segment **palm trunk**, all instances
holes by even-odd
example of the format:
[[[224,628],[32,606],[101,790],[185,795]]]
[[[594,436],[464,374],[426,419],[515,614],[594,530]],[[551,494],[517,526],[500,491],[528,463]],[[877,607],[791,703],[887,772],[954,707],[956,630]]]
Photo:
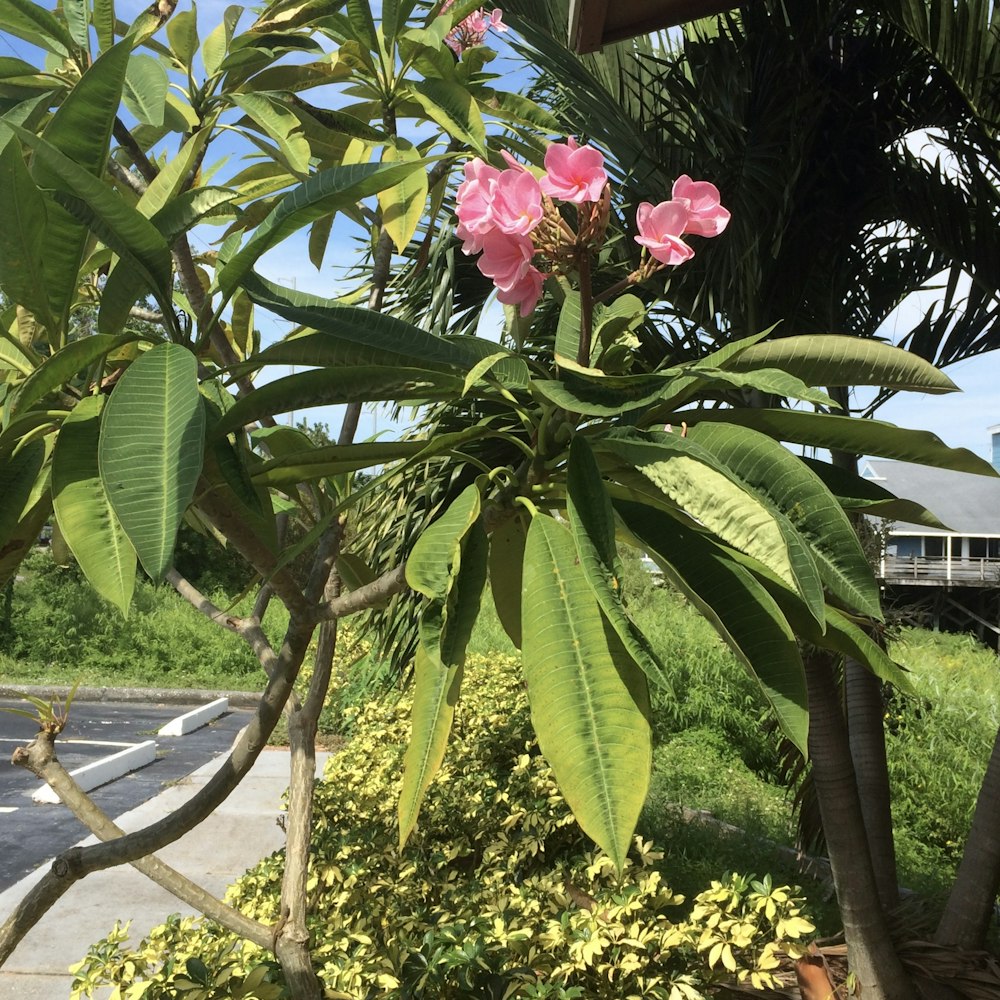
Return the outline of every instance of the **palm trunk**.
[[[849,964],[859,983],[865,1000],[913,1000],[914,990],[895,951],[880,902],[865,830],[846,728],[830,659],[825,653],[815,651],[806,660],[810,718],[809,747],[813,773],[848,950]]]
[[[1000,888],[1000,731],[998,733],[980,791],[972,823],[960,866],[945,909],[935,935],[936,943],[970,949],[984,948],[986,935]]]
[[[862,816],[881,906],[888,911],[899,903],[899,897],[883,719],[883,705],[880,681],[856,660],[847,657],[845,668],[845,682],[848,732],[851,755],[855,771]]]

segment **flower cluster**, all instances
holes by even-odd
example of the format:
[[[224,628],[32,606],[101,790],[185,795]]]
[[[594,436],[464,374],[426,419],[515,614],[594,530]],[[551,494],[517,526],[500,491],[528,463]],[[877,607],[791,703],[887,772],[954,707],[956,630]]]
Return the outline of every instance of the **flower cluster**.
[[[525,317],[537,306],[546,274],[534,264],[537,255],[546,258],[553,269],[576,264],[604,239],[610,203],[610,188],[602,154],[592,146],[580,145],[571,137],[564,143],[551,143],[545,152],[544,172],[539,178],[504,151],[507,168],[502,170],[476,158],[465,164],[465,179],[457,191],[458,234],[466,254],[482,253],[477,265],[482,273],[493,280],[500,302],[517,306]],[[639,281],[663,266],[677,265],[693,256],[694,250],[682,239],[685,235],[716,236],[724,230],[731,215],[721,204],[718,189],[710,183],[683,175],[674,182],[671,199],[655,205],[643,202],[637,210],[637,241],[656,263],[645,262],[629,279]],[[556,206],[556,201],[577,205],[578,229],[573,232]]]
[[[496,9],[488,13],[482,7],[468,16],[452,29],[446,37],[445,42],[458,58],[465,50],[482,44],[487,34],[491,29],[499,33],[507,32],[508,28],[502,21],[502,10]],[[441,8],[441,13],[445,12],[454,4],[454,0],[445,0]]]

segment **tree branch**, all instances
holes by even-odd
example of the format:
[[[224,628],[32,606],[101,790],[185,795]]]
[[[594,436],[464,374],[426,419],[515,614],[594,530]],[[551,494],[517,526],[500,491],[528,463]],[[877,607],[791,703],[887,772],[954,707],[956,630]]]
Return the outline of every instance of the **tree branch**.
[[[317,620],[326,621],[342,618],[377,605],[406,588],[405,571],[405,562],[386,572],[375,580],[346,594],[326,602],[318,608]]]
[[[132,160],[147,184],[151,183],[158,175],[159,171],[142,149],[128,128],[120,118],[116,118],[113,127],[113,135]]]
[[[146,190],[148,186],[141,176],[132,173],[111,157],[108,161],[108,170],[112,177],[116,179],[135,193],[141,196]]]
[[[113,822],[80,787],[59,761],[55,753],[53,733],[43,731],[26,747],[15,751],[13,763],[25,767],[52,788],[61,800],[87,829],[103,841],[111,841],[124,836],[124,831]],[[153,855],[130,862],[132,866],[173,895],[233,932],[264,948],[270,948],[272,932],[269,927],[249,918],[221,901],[182,874]]]

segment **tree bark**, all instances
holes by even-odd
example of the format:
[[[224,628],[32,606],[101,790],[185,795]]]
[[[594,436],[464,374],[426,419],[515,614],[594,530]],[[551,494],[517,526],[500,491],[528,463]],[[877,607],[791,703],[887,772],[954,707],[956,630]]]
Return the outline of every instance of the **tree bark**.
[[[867,840],[846,729],[830,658],[825,652],[813,651],[806,660],[810,723],[809,747],[813,773],[848,950],[849,965],[860,983],[864,1000],[913,1000],[914,990],[896,953],[880,903]]]
[[[983,783],[980,790],[969,834],[953,887],[935,935],[935,943],[972,950],[984,948],[986,936],[1000,889],[1000,731],[998,731]]]
[[[848,731],[851,755],[855,771],[862,814],[881,906],[888,911],[899,904],[899,896],[884,729],[881,687],[879,680],[857,661],[848,657],[845,664],[845,681]]]

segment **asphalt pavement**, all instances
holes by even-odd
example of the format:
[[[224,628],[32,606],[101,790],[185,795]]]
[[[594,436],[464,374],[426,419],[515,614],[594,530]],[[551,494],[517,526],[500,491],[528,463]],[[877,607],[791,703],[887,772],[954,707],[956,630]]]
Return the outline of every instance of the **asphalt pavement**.
[[[93,943],[106,934],[117,920],[130,920],[133,943],[172,913],[191,914],[192,910],[128,866],[93,874],[76,885],[29,932],[0,972],[0,1000],[67,1000],[72,980],[67,968],[81,959]],[[289,756],[286,750],[264,750],[249,774],[224,803],[205,822],[157,855],[219,897],[250,866],[284,844],[279,822],[281,797],[288,783]],[[155,737],[164,751],[153,764],[91,793],[125,830],[136,830],[168,813],[203,786],[222,763],[249,712],[231,712],[210,726],[180,738]],[[81,828],[63,806],[32,806],[29,789],[38,786],[34,778],[16,787],[1,764],[0,809],[15,803],[16,812],[0,813],[0,861],[6,873],[8,851],[24,852],[24,842],[46,837],[46,856],[31,873],[0,892],[0,924],[47,869],[47,860],[74,843],[93,843],[93,838],[81,839]],[[74,728],[64,734],[128,742],[146,739],[168,719],[184,712],[185,706],[114,706],[103,703],[85,708],[73,704]],[[0,731],[6,739],[14,730],[13,716],[0,716]],[[34,863],[23,852],[6,879]],[[30,738],[33,727],[27,719],[18,736]],[[317,768],[321,771],[326,754],[318,754]],[[66,764],[68,751],[60,750]],[[18,776],[22,769],[8,768]]]
[[[57,743],[57,755],[69,771],[114,752],[118,748],[101,745],[110,742],[133,744],[156,738],[157,756],[154,762],[90,792],[93,799],[109,815],[116,816],[135,808],[231,747],[237,733],[249,722],[249,710],[233,710],[195,732],[179,737],[157,737],[157,731],[168,721],[198,705],[73,702],[68,724]],[[12,750],[30,740],[38,727],[29,719],[0,710],[0,891],[10,887],[43,863],[79,841],[87,833],[64,805],[35,805],[31,796],[41,783],[30,772],[9,763]],[[26,708],[24,701],[0,700],[0,708]]]

